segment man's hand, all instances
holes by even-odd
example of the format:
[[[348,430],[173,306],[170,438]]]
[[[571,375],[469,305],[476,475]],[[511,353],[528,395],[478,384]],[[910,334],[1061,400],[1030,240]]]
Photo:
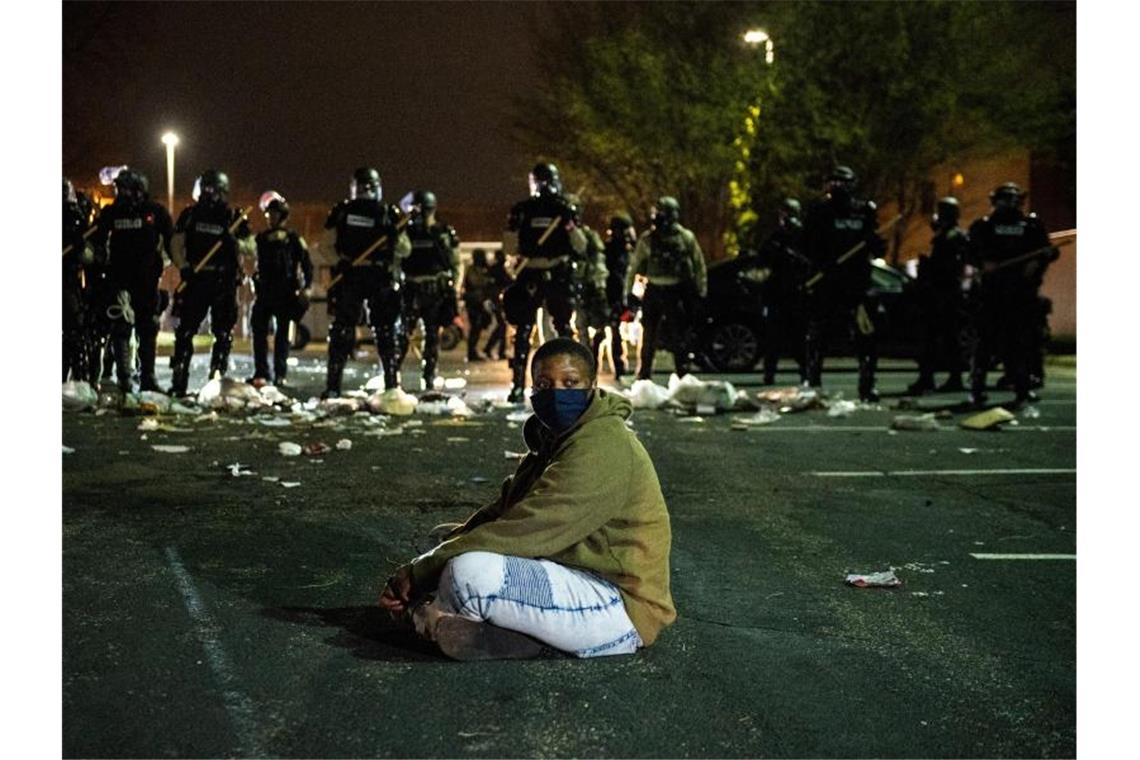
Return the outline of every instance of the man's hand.
[[[411,565],[402,565],[388,580],[379,599],[380,606],[394,614],[402,614],[410,604],[413,587]]]

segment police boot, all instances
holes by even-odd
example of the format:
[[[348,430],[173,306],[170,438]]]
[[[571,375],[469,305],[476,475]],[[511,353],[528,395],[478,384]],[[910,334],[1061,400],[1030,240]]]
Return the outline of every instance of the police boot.
[[[188,335],[176,334],[174,353],[171,358],[172,380],[170,395],[181,397],[187,395],[188,377],[192,354],[192,337]]]
[[[112,346],[117,384],[120,390],[126,393],[132,393],[131,370],[129,365],[130,349],[130,337],[113,337]]]
[[[255,334],[253,342],[254,374],[250,381],[264,380],[268,380],[270,376],[268,362],[268,344],[267,337],[263,334]]]
[[[140,391],[159,391],[155,373],[156,351],[155,336],[141,338],[139,345],[140,375]]]
[[[935,390],[935,383],[932,375],[924,371],[920,373],[919,378],[907,387],[907,393],[910,395],[922,395]]]
[[[515,403],[522,403],[525,399],[525,389],[526,355],[524,354],[521,359],[517,356],[511,359],[512,379],[512,387],[507,398],[508,402]]]
[[[211,380],[216,374],[219,376],[225,376],[228,370],[228,361],[230,352],[232,345],[232,334],[228,333],[223,335],[216,335],[211,353],[210,374]]]
[[[436,376],[436,360],[425,358],[422,363],[422,369],[421,390],[430,391],[434,388],[434,383]]]
[[[326,388],[321,395],[321,399],[339,398],[341,394],[341,387],[342,377],[346,361],[346,357],[333,349],[331,345],[327,364]]]
[[[962,381],[961,373],[956,373],[951,374],[945,383],[944,383],[937,388],[937,392],[960,392],[966,389]]]
[[[875,360],[871,357],[860,357],[858,376],[858,389],[859,397],[861,401],[873,403],[879,401],[880,397],[874,385],[875,371]]]

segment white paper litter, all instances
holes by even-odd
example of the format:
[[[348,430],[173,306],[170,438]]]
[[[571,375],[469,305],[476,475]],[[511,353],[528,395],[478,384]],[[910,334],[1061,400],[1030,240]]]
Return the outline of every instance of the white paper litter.
[[[64,411],[81,411],[93,408],[100,402],[99,394],[86,381],[70,381],[62,384],[62,402]]]
[[[286,488],[294,488],[300,486],[302,482],[281,481],[280,485]]]
[[[191,447],[182,445],[152,444],[151,448],[156,451],[163,453],[185,453],[190,451]]]
[[[292,442],[283,442],[278,445],[279,454],[288,457],[293,457],[300,456],[302,452],[302,445]]]
[[[352,441],[349,439],[341,439],[336,442],[335,447],[338,450],[350,450],[352,447]]]

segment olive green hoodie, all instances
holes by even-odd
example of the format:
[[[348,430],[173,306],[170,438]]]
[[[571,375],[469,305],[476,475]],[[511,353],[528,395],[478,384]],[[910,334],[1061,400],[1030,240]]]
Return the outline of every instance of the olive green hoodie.
[[[619,587],[627,611],[645,645],[653,643],[661,629],[675,620],[676,614],[670,592],[669,560],[671,533],[669,517],[653,464],[637,437],[624,424],[633,411],[627,399],[596,389],[586,410],[571,428],[557,436],[533,416],[524,424],[524,438],[530,451],[513,475],[504,482],[499,499],[475,513],[436,547],[411,562],[415,590],[423,592],[435,587],[446,561],[468,551],[485,551],[530,558],[542,558],[595,573]]]

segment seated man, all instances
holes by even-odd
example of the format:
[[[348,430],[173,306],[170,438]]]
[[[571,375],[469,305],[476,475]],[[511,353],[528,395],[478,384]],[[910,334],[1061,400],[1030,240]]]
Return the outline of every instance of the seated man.
[[[628,654],[653,643],[662,628],[676,620],[669,579],[670,521],[655,470],[643,446],[625,424],[633,409],[625,399],[596,388],[596,365],[589,348],[562,336],[543,344],[534,355],[532,369],[534,414],[523,427],[529,454],[503,485],[499,499],[476,512],[433,549],[400,567],[388,581],[379,604],[396,615],[411,609],[418,633],[436,642],[445,655],[461,660],[534,657],[546,646],[581,657]],[[434,593],[434,600],[413,604]]]

